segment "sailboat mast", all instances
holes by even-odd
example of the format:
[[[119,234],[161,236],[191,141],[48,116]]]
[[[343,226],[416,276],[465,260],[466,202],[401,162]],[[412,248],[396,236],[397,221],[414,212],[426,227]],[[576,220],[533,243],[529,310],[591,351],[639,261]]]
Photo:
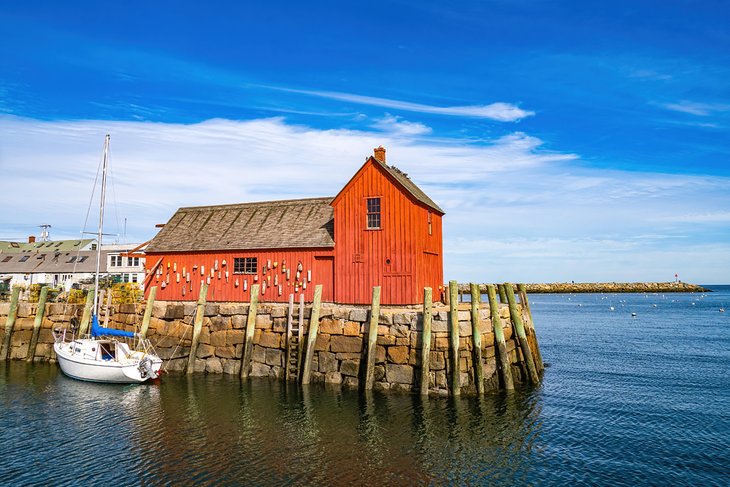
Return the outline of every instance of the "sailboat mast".
[[[105,202],[106,182],[108,159],[108,155],[110,139],[110,135],[106,134],[103,153],[102,174],[102,179],[100,201],[99,221],[97,239],[97,253],[95,279],[94,296],[94,303],[93,308],[94,312],[98,317],[99,311],[98,307],[99,305],[98,299],[99,293],[99,279],[101,255],[104,211]]]

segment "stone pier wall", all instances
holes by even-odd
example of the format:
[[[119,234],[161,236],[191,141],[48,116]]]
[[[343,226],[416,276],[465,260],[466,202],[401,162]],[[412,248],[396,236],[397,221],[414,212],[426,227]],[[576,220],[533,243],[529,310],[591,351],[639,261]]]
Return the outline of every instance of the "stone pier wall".
[[[319,331],[312,360],[312,381],[357,388],[363,379],[370,310],[366,307],[336,305],[323,303],[320,312]],[[375,390],[416,391],[420,382],[423,313],[421,307],[381,307],[379,322],[375,366]],[[244,303],[211,303],[205,305],[205,315],[194,364],[195,372],[239,374],[249,305]],[[155,302],[147,336],[165,362],[168,372],[183,371],[188,361],[196,306],[194,302]],[[252,376],[283,379],[286,344],[287,304],[261,303],[257,312],[253,351]],[[447,381],[450,374],[449,318],[447,306],[434,302],[432,317],[432,339],[430,357],[430,393],[448,395]],[[52,329],[67,326],[72,316],[81,317],[83,305],[54,304],[47,305],[34,360],[41,361],[52,360]],[[459,305],[459,349],[462,392],[467,393],[475,390],[472,345],[472,327],[468,303]],[[487,390],[499,388],[493,331],[488,304],[482,304],[479,313],[484,377]],[[10,359],[23,359],[27,357],[37,305],[20,302],[11,342]],[[517,382],[525,382],[527,377],[524,362],[514,337],[507,304],[499,304],[499,312],[514,376]],[[144,305],[112,305],[109,321],[110,327],[136,331],[144,315]],[[527,312],[518,304],[535,357],[537,340]],[[0,303],[0,334],[4,335],[9,303]],[[303,341],[306,342],[311,304],[305,310]],[[298,322],[298,306],[294,306],[294,323]]]

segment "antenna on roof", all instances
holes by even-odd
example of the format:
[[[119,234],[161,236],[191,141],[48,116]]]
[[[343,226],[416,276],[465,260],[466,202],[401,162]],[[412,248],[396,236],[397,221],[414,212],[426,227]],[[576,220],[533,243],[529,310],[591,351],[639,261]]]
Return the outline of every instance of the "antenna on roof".
[[[48,230],[52,227],[50,224],[42,224],[38,226],[42,229],[41,231],[40,238],[41,242],[47,242],[49,239],[49,234]]]

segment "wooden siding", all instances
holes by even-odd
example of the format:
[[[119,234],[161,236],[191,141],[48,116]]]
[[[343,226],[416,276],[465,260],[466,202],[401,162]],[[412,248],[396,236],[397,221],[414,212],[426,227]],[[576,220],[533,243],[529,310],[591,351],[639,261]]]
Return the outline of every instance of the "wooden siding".
[[[290,294],[303,292],[307,301],[313,300],[314,288],[316,284],[323,284],[323,301],[332,302],[334,298],[334,279],[332,268],[333,249],[301,249],[289,250],[276,250],[223,251],[213,252],[148,253],[147,262],[156,262],[159,258],[163,258],[159,268],[161,275],[154,275],[147,287],[158,286],[156,299],[166,301],[197,301],[201,283],[209,279],[208,301],[236,301],[249,302],[252,283],[260,283],[262,290],[259,300],[266,302],[287,302]],[[257,274],[233,274],[234,258],[245,258],[257,257]],[[272,267],[264,275],[262,266],[270,260]],[[284,261],[289,273],[289,280],[281,268]],[[302,270],[297,281],[297,268],[300,261],[302,265]],[[311,281],[307,281],[308,271],[311,271]],[[191,274],[189,283],[186,278],[187,273]],[[306,281],[306,289],[301,285]],[[272,268],[276,261],[278,267]],[[244,291],[244,279],[247,285]],[[279,295],[279,284],[282,290]],[[165,288],[161,287],[164,280]],[[203,266],[205,272],[201,275]]]
[[[441,215],[402,190],[374,160],[369,160],[333,201],[335,226],[335,301],[339,303],[365,304],[370,302],[373,286],[381,286],[381,303],[390,305],[415,304],[422,301],[423,286],[433,287],[435,297],[440,296],[439,288],[443,282],[442,237]],[[377,230],[367,229],[366,200],[372,197],[381,197],[381,228]],[[430,210],[432,221],[431,236],[428,231],[428,216]]]

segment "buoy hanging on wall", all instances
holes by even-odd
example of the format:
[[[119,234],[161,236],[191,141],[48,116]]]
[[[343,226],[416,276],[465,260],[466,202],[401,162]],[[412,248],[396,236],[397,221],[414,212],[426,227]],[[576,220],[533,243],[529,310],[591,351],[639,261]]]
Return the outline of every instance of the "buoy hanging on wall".
[[[280,284],[278,287],[278,295],[281,296],[282,294],[282,287]]]
[[[218,275],[218,276],[219,281],[222,277],[222,274],[219,270]]]
[[[247,284],[247,279],[244,279],[243,284],[243,290],[246,291],[247,291],[248,283]]]
[[[221,267],[226,267],[227,265],[227,263],[225,259],[223,259],[221,265],[223,266]]]
[[[278,266],[278,262],[276,261],[274,261],[273,266],[273,267],[275,270]]]
[[[235,279],[234,286],[237,287],[239,286],[239,280],[237,279]]]
[[[173,271],[176,272],[177,272],[177,263],[175,263],[177,262],[173,263]]]
[[[305,290],[306,290],[307,284],[305,280],[302,284],[302,289]]]
[[[176,275],[176,282],[179,283],[180,281],[180,275],[178,272]]]
[[[185,296],[186,294],[186,288],[187,287],[183,286],[182,291],[182,295]]]
[[[218,268],[218,260],[216,259],[214,263],[214,270],[217,270]]]
[[[264,281],[262,285],[262,294],[265,294],[267,286],[266,281]]]
[[[267,268],[271,268],[272,264],[271,260],[269,258],[267,261]]]
[[[297,271],[296,274],[296,280],[299,281],[301,273],[299,272],[301,271]]]
[[[164,289],[166,288],[166,283],[164,280],[161,284],[161,288]]]
[[[207,279],[206,277],[206,282],[209,286],[211,281],[210,277],[209,276]]]
[[[186,276],[186,281],[189,282],[190,282],[190,273],[187,273]]]
[[[300,272],[303,270],[303,266],[301,261],[298,262],[297,271]]]
[[[225,271],[225,274],[226,282],[228,282],[229,276],[229,271]]]
[[[254,282],[258,282],[258,275],[255,275],[254,278]]]
[[[211,278],[215,277],[215,270],[213,269],[211,269],[210,276]]]
[[[310,282],[311,282],[311,270],[308,270],[307,273],[307,281]]]
[[[278,281],[278,275],[279,274],[275,275],[274,280],[274,285],[278,285],[279,284]]]
[[[205,275],[205,266],[201,266],[200,271],[201,276]]]

